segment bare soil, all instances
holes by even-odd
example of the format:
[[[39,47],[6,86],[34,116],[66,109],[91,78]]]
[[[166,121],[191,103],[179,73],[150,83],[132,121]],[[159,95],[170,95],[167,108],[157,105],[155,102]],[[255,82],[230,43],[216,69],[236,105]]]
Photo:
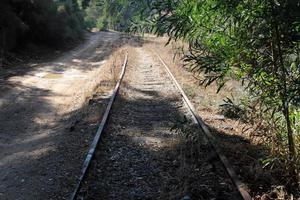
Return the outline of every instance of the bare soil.
[[[84,44],[71,51],[64,53],[58,58],[51,62],[25,63],[1,69],[0,82],[0,181],[0,199],[10,200],[15,199],[68,199],[70,195],[81,168],[82,162],[94,133],[88,129],[81,128],[85,121],[90,121],[89,125],[96,127],[114,82],[115,77],[111,67],[116,53],[124,44],[123,36],[118,33],[106,32],[100,32],[89,35]],[[89,114],[92,105],[95,113]],[[92,97],[96,89],[98,92],[97,96]],[[92,98],[96,99],[97,103],[88,100]]]

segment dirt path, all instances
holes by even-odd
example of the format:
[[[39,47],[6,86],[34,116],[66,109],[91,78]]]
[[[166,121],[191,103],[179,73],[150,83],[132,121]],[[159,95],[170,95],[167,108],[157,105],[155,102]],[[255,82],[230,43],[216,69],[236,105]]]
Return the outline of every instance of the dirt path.
[[[121,36],[117,33],[103,32],[91,35],[84,44],[74,50],[63,55],[51,63],[40,63],[28,65],[21,68],[17,66],[1,73],[0,82],[0,193],[0,199],[15,200],[22,199],[67,199],[75,179],[75,174],[79,172],[83,157],[93,134],[82,131],[72,131],[72,126],[78,122],[77,114],[88,96],[99,83],[103,74],[102,66],[113,50],[113,46]]]
[[[130,50],[128,67],[108,125],[85,184],[82,189],[80,199],[108,199],[112,200],[135,199],[181,199],[187,194],[193,199],[239,199],[234,188],[226,174],[220,162],[214,158],[210,147],[199,129],[192,129],[199,139],[196,143],[189,141],[183,141],[182,135],[169,130],[183,115],[190,116],[188,109],[184,104],[178,91],[163,67],[152,53],[141,47]],[[199,148],[197,152],[192,150],[195,143]]]

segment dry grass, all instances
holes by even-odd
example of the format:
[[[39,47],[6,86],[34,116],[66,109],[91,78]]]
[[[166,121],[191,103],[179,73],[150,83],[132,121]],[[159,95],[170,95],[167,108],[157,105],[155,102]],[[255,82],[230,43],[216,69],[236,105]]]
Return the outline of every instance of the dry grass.
[[[242,121],[237,119],[230,119],[220,115],[220,104],[224,103],[223,101],[227,96],[238,102],[240,98],[242,98],[246,95],[240,83],[236,81],[229,81],[223,89],[217,94],[217,85],[213,85],[206,87],[199,85],[199,80],[195,78],[194,74],[183,68],[183,64],[179,56],[174,58],[174,54],[180,55],[185,44],[175,43],[171,43],[165,47],[165,44],[168,38],[154,38],[150,37],[146,40],[152,41],[146,45],[148,49],[156,50],[159,54],[167,64],[174,75],[196,108],[199,114],[210,128],[213,134],[218,138],[220,146],[243,181],[248,185],[250,194],[258,200],[263,199],[268,195],[275,191],[280,199],[290,199],[282,189],[278,192],[278,188],[281,187],[280,179],[272,176],[270,171],[263,169],[260,163],[260,159],[264,158],[268,153],[269,150],[262,144],[263,138],[258,134],[253,134],[257,131],[250,124],[246,124]],[[252,134],[256,135],[254,138]]]

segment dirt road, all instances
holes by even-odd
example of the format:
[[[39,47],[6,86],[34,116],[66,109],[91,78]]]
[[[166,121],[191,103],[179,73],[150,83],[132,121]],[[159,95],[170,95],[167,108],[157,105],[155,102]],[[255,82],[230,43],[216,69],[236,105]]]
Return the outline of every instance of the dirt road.
[[[102,32],[90,35],[84,44],[72,51],[64,54],[53,62],[45,63],[33,63],[23,67],[13,67],[1,74],[0,79],[0,199],[16,200],[20,199],[63,199],[68,198],[74,182],[75,174],[79,172],[85,152],[94,133],[89,133],[82,131],[72,131],[72,125],[77,124],[77,114],[88,96],[99,82],[102,74],[102,67],[106,59],[113,51],[112,47],[120,37],[119,33]]]

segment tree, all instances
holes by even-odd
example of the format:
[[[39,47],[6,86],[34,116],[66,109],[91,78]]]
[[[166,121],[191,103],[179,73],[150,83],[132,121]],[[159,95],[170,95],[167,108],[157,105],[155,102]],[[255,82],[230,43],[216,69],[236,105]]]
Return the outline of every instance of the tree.
[[[148,8],[144,5],[148,2],[145,0],[140,1],[126,0],[91,0],[88,7],[86,9],[86,14],[85,21],[88,28],[97,27],[100,29],[112,29],[120,31],[127,31],[131,27],[133,19],[137,19],[141,14],[142,8]]]
[[[0,35],[2,39],[0,43],[0,48],[10,52],[17,44],[19,45],[28,42],[39,44],[46,44],[50,46],[65,44],[78,40],[81,36],[83,28],[83,14],[78,5],[76,0],[45,0],[33,1],[25,0],[13,1],[5,0],[0,2],[0,8],[1,12],[0,17]]]
[[[294,130],[299,130],[296,126],[294,113],[300,113],[300,47],[300,2],[291,0],[207,0],[157,0],[151,2],[152,12],[152,26],[158,35],[168,34],[170,38],[175,40],[182,39],[189,43],[189,53],[185,56],[184,60],[193,72],[203,72],[205,75],[201,83],[207,86],[214,82],[218,83],[220,90],[228,79],[237,79],[242,81],[252,97],[258,98],[266,111],[270,113],[271,117],[275,118],[276,126],[280,126],[279,121],[284,121],[285,126],[284,131],[281,135],[286,135],[287,147],[290,163],[290,174],[297,183],[296,160],[297,156],[294,138],[295,134]]]

